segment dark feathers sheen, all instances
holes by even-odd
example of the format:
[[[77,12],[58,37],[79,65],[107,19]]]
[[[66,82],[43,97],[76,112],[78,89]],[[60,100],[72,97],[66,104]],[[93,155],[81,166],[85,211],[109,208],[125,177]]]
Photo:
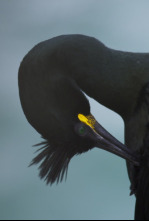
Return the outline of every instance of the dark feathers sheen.
[[[39,175],[41,179],[45,178],[45,182],[46,181],[48,185],[49,183],[52,184],[55,182],[59,183],[60,182],[62,181],[65,176],[66,179],[67,175],[68,167],[70,161],[73,156],[74,155],[67,150],[67,152],[65,147],[56,148],[52,148],[47,140],[39,144],[35,145],[36,146],[42,145],[42,146],[37,152],[41,151],[40,152],[32,161],[30,165],[31,166],[35,164],[41,163],[39,167],[39,171],[40,171]]]

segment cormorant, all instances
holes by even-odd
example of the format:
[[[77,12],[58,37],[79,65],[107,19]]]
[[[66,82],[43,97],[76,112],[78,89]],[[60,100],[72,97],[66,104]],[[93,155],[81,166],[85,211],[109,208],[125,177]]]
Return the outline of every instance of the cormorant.
[[[149,203],[146,205],[147,200],[145,195],[149,190],[146,185],[149,183],[149,177],[144,181],[149,170],[147,165],[148,157],[148,124],[148,120],[149,68],[149,53],[138,53],[124,52],[111,49],[107,47],[95,38],[82,35],[62,35],[40,43],[33,48],[24,58],[19,69],[19,91],[22,107],[27,119],[32,126],[41,134],[45,141],[41,143],[40,153],[33,160],[31,164],[41,163],[39,168],[40,172],[40,177],[45,179],[48,183],[52,183],[61,181],[67,172],[69,162],[74,155],[83,153],[94,147],[98,147],[109,151],[126,159],[127,161],[129,177],[131,182],[131,191],[136,194],[137,199],[136,210],[136,219],[140,217],[145,219],[149,218],[149,213],[147,210]],[[121,143],[111,135],[98,123],[90,112],[90,105],[84,93],[100,103],[118,113],[123,118],[125,125],[125,145]],[[143,199],[141,191],[143,191]]]

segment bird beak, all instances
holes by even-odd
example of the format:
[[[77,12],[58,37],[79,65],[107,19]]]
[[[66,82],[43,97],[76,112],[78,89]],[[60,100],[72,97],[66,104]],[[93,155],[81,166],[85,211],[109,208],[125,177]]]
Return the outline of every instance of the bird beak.
[[[135,155],[131,150],[127,148],[127,146],[123,144],[114,137],[107,131],[96,121],[94,125],[94,132],[96,144],[99,148],[103,149],[121,157],[132,163],[136,166],[139,166],[139,160],[138,156]]]
[[[80,121],[84,123],[90,127],[92,132],[91,134],[91,138],[95,141],[95,145],[100,148],[119,156],[125,159],[130,162],[136,166],[138,166],[140,165],[138,156],[135,155],[131,150],[127,148],[128,147],[120,142],[107,131],[98,123],[92,115],[85,116],[81,114],[79,114],[78,117]]]

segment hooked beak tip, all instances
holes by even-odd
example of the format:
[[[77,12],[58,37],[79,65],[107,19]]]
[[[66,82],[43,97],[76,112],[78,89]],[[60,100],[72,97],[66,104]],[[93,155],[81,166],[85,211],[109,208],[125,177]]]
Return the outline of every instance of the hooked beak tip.
[[[123,158],[136,166],[139,166],[140,164],[140,160],[138,156],[139,155],[137,155],[125,145],[123,144],[114,137],[107,131],[98,123],[96,121],[95,127],[96,145],[100,148],[112,153]]]

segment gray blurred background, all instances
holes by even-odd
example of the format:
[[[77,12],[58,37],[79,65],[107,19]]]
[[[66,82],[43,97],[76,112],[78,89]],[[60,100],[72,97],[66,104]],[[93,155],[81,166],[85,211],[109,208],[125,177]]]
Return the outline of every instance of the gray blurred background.
[[[24,219],[41,219],[54,220],[58,219],[62,220],[105,219],[115,220],[122,219],[133,219],[135,202],[135,198],[129,196],[129,182],[126,169],[125,161],[109,153],[95,149],[81,156],[74,157],[70,164],[67,181],[58,185],[48,186],[38,178],[38,171],[36,166],[27,168],[34,155],[36,149],[33,145],[41,141],[40,135],[31,127],[25,118],[21,108],[18,93],[18,85],[17,81],[18,69],[21,61],[25,54],[37,43],[55,36],[63,34],[78,33],[96,37],[109,47],[120,50],[138,52],[149,52],[149,0],[0,0],[0,89],[0,193],[0,219],[9,219],[13,220]],[[124,142],[124,127],[122,119],[116,114],[90,99],[92,112],[98,121],[118,139]]]

